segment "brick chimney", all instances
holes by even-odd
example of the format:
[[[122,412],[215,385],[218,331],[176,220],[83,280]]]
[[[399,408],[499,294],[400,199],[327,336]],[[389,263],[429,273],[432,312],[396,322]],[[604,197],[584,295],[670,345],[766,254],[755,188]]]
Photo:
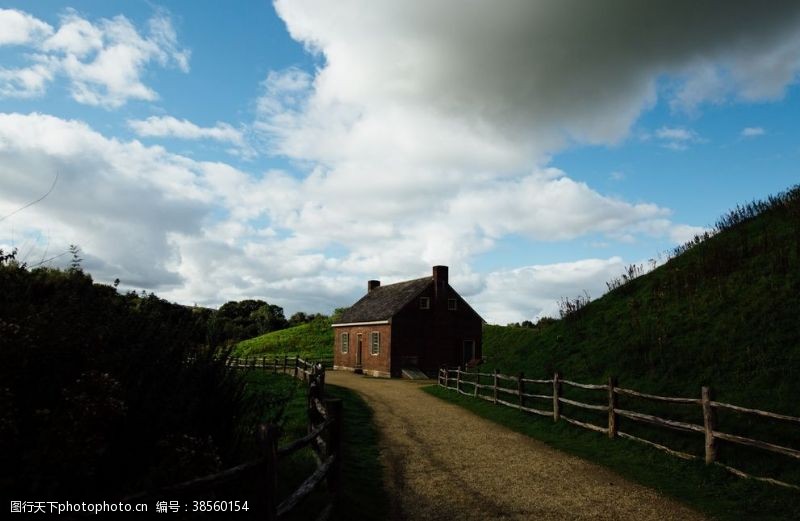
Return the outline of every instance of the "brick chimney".
[[[368,283],[368,292],[370,292],[380,286],[380,281],[378,280],[369,280]]]
[[[433,277],[434,281],[438,284],[439,282],[448,283],[448,267],[439,265],[440,266],[433,266]]]
[[[447,297],[448,277],[448,267],[439,265],[440,266],[433,266],[432,273],[433,273],[434,289],[434,298],[438,301],[439,299]]]

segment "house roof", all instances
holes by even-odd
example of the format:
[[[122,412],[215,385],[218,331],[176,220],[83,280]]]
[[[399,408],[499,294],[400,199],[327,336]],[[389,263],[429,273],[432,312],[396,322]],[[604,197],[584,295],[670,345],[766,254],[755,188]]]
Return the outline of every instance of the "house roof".
[[[344,312],[338,322],[342,324],[387,320],[396,314],[410,301],[422,292],[433,281],[433,277],[426,277],[378,287],[369,292],[352,306]]]

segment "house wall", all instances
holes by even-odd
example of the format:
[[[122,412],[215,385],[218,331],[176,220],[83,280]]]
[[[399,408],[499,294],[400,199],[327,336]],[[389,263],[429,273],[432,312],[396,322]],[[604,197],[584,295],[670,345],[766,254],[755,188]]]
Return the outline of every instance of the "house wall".
[[[419,297],[414,299],[392,318],[392,366],[397,374],[404,364],[415,365],[424,371],[434,371],[442,365],[464,365],[462,350],[463,340],[475,340],[475,358],[482,357],[482,320],[452,288],[446,281],[439,281],[430,285],[420,296],[430,298],[430,309],[420,309]],[[448,310],[448,301],[451,297],[457,299],[457,310]]]
[[[380,325],[350,326],[334,327],[334,369],[355,371],[356,367],[358,344],[358,334],[362,334],[362,371],[370,376],[385,377],[390,377],[390,364],[392,349],[391,327],[390,323]],[[380,333],[380,350],[378,355],[371,355],[371,333],[376,331]],[[349,348],[348,353],[342,353],[341,344],[341,333],[350,333]]]

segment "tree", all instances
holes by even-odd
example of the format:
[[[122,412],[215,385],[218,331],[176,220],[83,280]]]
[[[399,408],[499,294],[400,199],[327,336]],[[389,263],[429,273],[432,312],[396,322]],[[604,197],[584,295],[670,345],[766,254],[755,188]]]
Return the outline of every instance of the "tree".
[[[287,328],[289,324],[285,317],[283,308],[277,305],[265,304],[252,313],[251,317],[254,321],[258,329],[258,334],[262,334]]]
[[[308,315],[304,312],[298,311],[291,316],[289,320],[289,326],[295,326],[303,324],[309,321]]]

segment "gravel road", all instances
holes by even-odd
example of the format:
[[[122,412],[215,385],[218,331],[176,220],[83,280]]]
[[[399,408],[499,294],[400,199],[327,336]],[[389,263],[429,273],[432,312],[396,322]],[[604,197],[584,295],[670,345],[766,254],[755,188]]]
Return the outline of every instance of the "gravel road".
[[[369,378],[342,371],[328,371],[326,382],[356,390],[374,410],[374,419],[381,434],[381,455],[385,468],[385,480],[391,500],[392,520],[600,520],[697,520],[705,518],[690,509],[647,488],[634,484],[603,468],[551,448],[535,440],[483,419],[463,409],[422,392],[419,387],[433,382]]]

